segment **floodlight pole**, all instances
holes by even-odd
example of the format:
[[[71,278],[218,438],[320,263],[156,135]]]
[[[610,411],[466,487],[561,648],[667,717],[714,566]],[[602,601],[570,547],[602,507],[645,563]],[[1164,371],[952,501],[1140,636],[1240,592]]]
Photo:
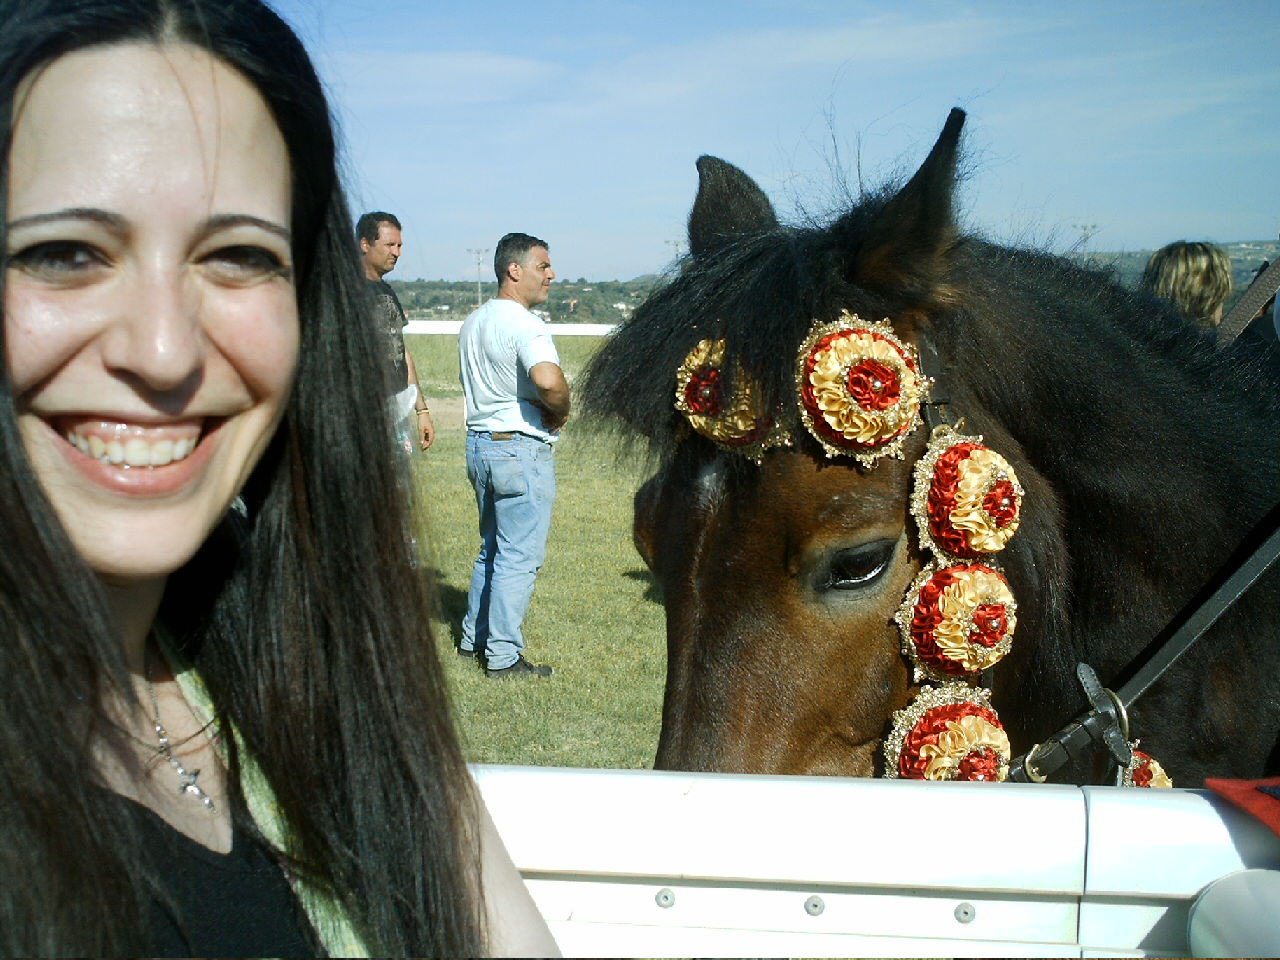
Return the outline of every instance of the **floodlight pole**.
[[[1099,232],[1100,228],[1098,224],[1073,224],[1072,227],[1080,232],[1080,247],[1082,252],[1087,252],[1087,247],[1093,236]]]
[[[468,248],[468,253],[472,254],[475,258],[477,278],[477,294],[476,306],[480,307],[482,300],[481,270],[484,256],[490,251],[487,249],[482,249]]]
[[[682,245],[680,241],[676,240],[666,240],[665,243],[673,248],[674,253],[672,259],[678,261],[681,255],[682,249]]]

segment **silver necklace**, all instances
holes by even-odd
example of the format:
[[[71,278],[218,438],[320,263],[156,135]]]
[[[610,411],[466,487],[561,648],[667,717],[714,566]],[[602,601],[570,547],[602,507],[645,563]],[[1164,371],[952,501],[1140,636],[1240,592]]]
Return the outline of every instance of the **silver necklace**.
[[[178,757],[173,754],[171,741],[161,720],[157,696],[149,675],[145,678],[148,692],[153,709],[153,725],[158,741],[157,751],[173,769],[179,778],[178,795],[190,795],[199,800],[210,814],[217,814],[217,809],[213,800],[197,782],[200,773],[200,769],[188,770]]]

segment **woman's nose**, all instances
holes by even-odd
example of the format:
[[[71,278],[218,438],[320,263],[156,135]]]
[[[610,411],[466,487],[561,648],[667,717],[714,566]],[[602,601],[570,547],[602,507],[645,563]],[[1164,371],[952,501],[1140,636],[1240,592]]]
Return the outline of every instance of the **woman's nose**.
[[[135,283],[123,285],[116,317],[105,335],[102,349],[103,361],[109,369],[151,392],[164,394],[193,392],[202,376],[208,345],[201,319],[201,293],[185,283],[179,270],[139,277]]]

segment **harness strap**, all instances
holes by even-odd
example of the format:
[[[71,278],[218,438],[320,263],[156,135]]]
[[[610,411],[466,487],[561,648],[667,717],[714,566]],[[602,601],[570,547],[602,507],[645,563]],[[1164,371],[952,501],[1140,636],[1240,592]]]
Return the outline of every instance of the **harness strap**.
[[[1266,303],[1280,288],[1280,257],[1276,257],[1265,270],[1256,277],[1219,326],[1218,339],[1221,345],[1226,346],[1236,339]]]
[[[1160,649],[1119,691],[1119,699],[1126,709],[1134,703],[1221,615],[1227,611],[1280,556],[1280,524],[1273,524],[1274,528],[1267,538],[1187,619],[1169,638]]]
[[[1117,694],[1103,688],[1088,664],[1077,664],[1077,675],[1093,708],[1086,711],[1044,743],[1038,744],[1010,764],[1009,780],[1042,782],[1071,761],[1086,759],[1098,745],[1106,746],[1114,762],[1123,768],[1131,758],[1131,747],[1128,742],[1127,709],[1161,676],[1235,603],[1280,556],[1280,524],[1273,522],[1273,530],[1263,543],[1254,550],[1209,597],[1194,610]]]
[[[944,423],[950,423],[946,414],[946,409],[951,400],[948,385],[943,373],[943,369],[930,331],[926,328],[921,334],[918,348],[920,359],[921,373],[931,379],[928,398],[923,405],[923,415],[927,428],[931,432]]]
[[[1106,748],[1113,763],[1123,768],[1132,760],[1132,745],[1128,742],[1127,717],[1110,691],[1103,688],[1094,671],[1087,663],[1077,663],[1077,677],[1092,707],[1049,739],[1011,762],[1008,779],[1017,782],[1044,782],[1051,775],[1072,761],[1090,756],[1099,745]]]

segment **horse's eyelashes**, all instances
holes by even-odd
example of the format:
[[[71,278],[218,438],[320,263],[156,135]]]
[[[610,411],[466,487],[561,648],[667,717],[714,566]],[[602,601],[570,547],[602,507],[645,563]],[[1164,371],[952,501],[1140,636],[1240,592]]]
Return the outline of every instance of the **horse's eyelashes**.
[[[836,551],[828,563],[820,587],[825,590],[856,590],[864,588],[878,579],[888,567],[894,551],[895,541],[886,539]]]

